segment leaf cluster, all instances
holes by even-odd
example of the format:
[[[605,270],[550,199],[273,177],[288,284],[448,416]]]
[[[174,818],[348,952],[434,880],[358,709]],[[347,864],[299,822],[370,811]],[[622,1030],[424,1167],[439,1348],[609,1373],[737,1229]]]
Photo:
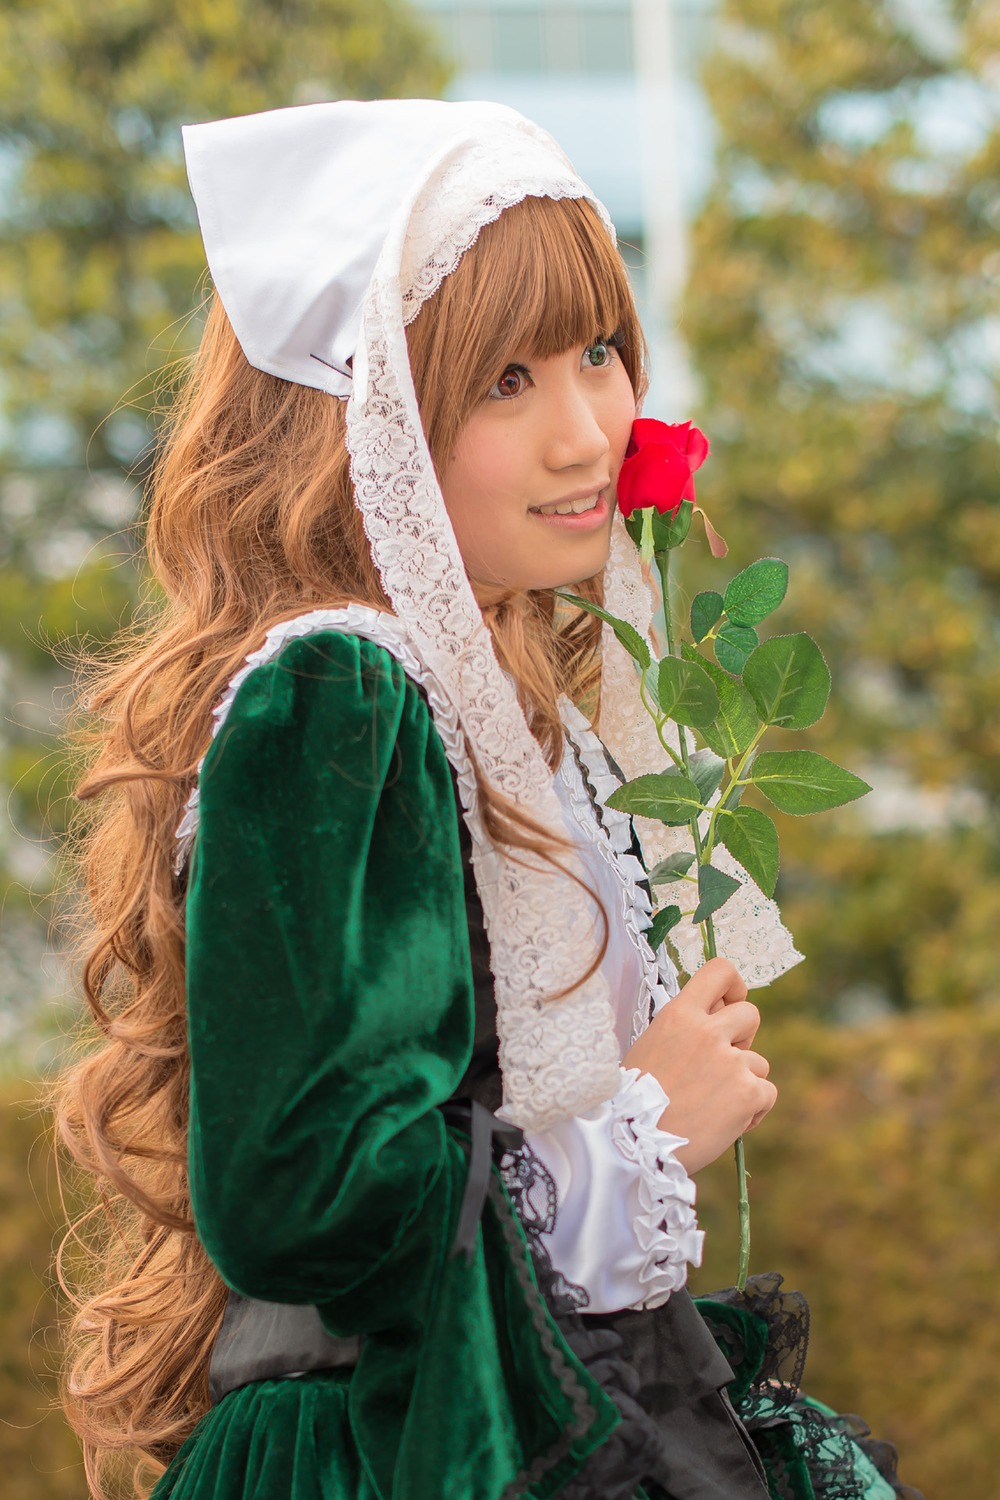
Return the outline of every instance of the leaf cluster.
[[[711,863],[715,846],[723,845],[767,895],[773,895],[779,868],[778,831],[771,816],[741,801],[752,786],[781,812],[800,817],[841,806],[871,790],[863,780],[813,750],[758,751],[767,729],[803,730],[815,724],[825,711],[831,688],[830,672],[818,647],[806,632],[760,640],[756,629],[783,603],[788,585],[788,565],[776,558],[763,558],[740,571],[721,592],[703,591],[691,602],[690,623],[693,640],[654,662],[649,646],[632,626],[576,595],[564,597],[603,620],[636,663],[642,680],[641,695],[672,766],[630,780],[608,798],[608,805],[623,812],[691,830],[696,854],[689,863],[666,862],[650,872],[653,885],[691,880],[698,890],[690,921],[705,924],[740,888],[740,881]],[[686,914],[673,902],[656,913],[650,939],[658,944]],[[680,543],[673,537],[655,552],[664,582],[665,609],[670,612],[669,556]],[[679,725],[677,752],[665,733],[667,724]],[[703,742],[703,749],[691,753],[687,731]],[[714,646],[714,662],[704,653]],[[697,859],[696,875],[688,874]],[[708,816],[707,831],[699,825]]]

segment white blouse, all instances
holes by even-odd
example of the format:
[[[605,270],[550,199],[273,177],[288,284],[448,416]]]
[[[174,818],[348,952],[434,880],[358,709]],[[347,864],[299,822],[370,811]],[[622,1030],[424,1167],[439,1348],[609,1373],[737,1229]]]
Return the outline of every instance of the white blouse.
[[[526,1144],[548,1173],[555,1190],[554,1225],[541,1237],[556,1270],[585,1296],[585,1309],[595,1312],[660,1305],[687,1280],[687,1266],[701,1264],[703,1238],[694,1212],[695,1185],[674,1154],[687,1140],[659,1129],[658,1121],[669,1100],[655,1077],[622,1067],[620,1088],[612,1099],[572,1119],[526,1137]],[[622,1056],[659,1008],[678,990],[676,970],[663,950],[654,955],[643,935],[651,920],[649,899],[638,883],[645,875],[631,849],[631,828],[628,817],[602,805],[618,784],[601,744],[582,715],[567,703],[563,710],[568,743],[555,783],[569,834],[577,844],[593,889],[600,898],[609,921],[608,945],[603,964],[616,1014],[616,1030]],[[587,782],[602,808],[598,816]]]

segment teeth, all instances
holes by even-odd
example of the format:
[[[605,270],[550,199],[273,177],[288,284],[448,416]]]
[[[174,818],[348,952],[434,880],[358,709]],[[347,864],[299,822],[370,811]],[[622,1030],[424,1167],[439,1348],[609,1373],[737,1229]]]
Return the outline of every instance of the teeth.
[[[539,507],[535,508],[538,514],[582,514],[595,509],[598,502],[599,495],[596,493],[591,496],[577,501]]]

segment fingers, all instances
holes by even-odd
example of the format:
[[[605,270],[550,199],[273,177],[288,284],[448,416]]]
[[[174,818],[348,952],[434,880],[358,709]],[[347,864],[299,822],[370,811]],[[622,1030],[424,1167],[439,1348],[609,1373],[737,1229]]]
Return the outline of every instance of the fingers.
[[[696,972],[684,987],[682,994],[693,1003],[698,1004],[708,1012],[721,1007],[745,1001],[748,993],[747,987],[735,966],[726,959],[716,958],[709,961]]]
[[[761,1079],[762,1089],[766,1091],[764,1095],[765,1101],[762,1105],[754,1114],[747,1127],[748,1130],[756,1127],[769,1113],[777,1100],[777,1090],[775,1086],[765,1079]]]
[[[713,1017],[713,1021],[734,1046],[744,1049],[748,1048],[759,1028],[761,1018],[759,1010],[753,1003],[745,1000],[729,1003]]]

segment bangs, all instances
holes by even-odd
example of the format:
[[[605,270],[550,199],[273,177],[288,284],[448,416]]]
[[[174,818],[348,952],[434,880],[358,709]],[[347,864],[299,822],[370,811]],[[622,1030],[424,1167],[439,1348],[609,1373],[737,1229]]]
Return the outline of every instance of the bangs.
[[[411,364],[427,438],[437,464],[445,458],[472,408],[480,402],[515,354],[545,358],[598,339],[621,335],[619,353],[638,395],[644,382],[645,347],[629,279],[620,255],[594,207],[584,199],[525,198],[482,229],[478,239],[422,309],[408,330]]]
[[[506,327],[480,327],[475,330],[482,342],[494,343],[494,359],[502,361],[516,349],[544,358],[617,331],[635,316],[631,290],[621,258],[593,207],[586,200],[528,198],[482,232],[476,247],[479,277],[484,285],[504,286],[508,316]]]

